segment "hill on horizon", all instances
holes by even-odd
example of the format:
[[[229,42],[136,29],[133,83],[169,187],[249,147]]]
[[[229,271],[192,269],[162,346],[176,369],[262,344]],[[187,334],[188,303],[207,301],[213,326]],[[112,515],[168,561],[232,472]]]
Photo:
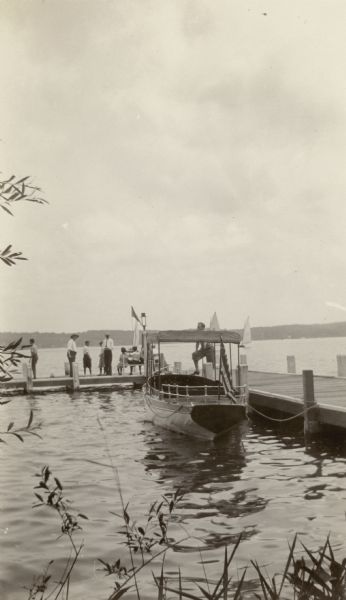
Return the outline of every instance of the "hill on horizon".
[[[40,332],[34,331],[32,332],[0,332],[0,344],[3,345],[7,344],[11,341],[16,340],[22,337],[24,344],[29,343],[29,338],[34,338],[38,346],[42,348],[48,348],[65,347],[72,333]],[[127,346],[132,344],[133,332],[129,330],[88,330],[80,332],[75,331],[79,336],[77,344],[78,345],[82,346],[87,339],[89,341],[91,346],[97,346],[104,338],[107,332],[113,340],[115,345],[122,345]]]
[[[256,327],[251,328],[252,337],[253,341],[281,339],[289,339],[335,337],[346,337],[346,322],[334,322],[336,323],[313,324],[297,324]],[[37,344],[42,348],[65,347],[71,334],[63,332],[59,333],[53,332],[8,332],[0,332],[0,345],[5,345],[22,337],[23,339],[23,344],[29,343],[29,338],[34,338]],[[92,346],[96,346],[104,339],[105,332],[109,333],[114,341],[115,345],[120,345],[128,346],[132,344],[133,331],[129,330],[89,330],[80,332],[76,331],[79,335],[79,345],[83,345],[87,339]],[[234,330],[242,333],[242,329],[236,328]]]

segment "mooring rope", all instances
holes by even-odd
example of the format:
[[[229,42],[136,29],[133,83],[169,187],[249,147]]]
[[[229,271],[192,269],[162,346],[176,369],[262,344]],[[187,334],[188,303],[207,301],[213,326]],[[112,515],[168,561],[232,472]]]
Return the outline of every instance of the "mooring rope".
[[[251,409],[252,410],[261,416],[271,421],[280,422],[286,422],[302,416],[312,409],[316,408],[316,406],[314,405],[309,407],[305,409],[301,412],[297,414],[287,418],[281,419],[274,418],[264,414],[259,411],[253,407],[254,406],[249,405]]]

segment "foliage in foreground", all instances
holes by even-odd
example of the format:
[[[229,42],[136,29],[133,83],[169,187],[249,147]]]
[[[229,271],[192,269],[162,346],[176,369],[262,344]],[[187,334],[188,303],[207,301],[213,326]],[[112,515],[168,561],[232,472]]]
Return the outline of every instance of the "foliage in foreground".
[[[42,205],[47,204],[47,200],[44,199],[41,194],[42,190],[31,182],[30,176],[27,176],[19,178],[13,175],[6,179],[0,178],[0,208],[13,217],[13,207],[19,202],[31,202]],[[6,346],[0,346],[0,382],[12,379],[11,368],[17,366],[20,362],[21,358],[28,358],[16,350],[22,339],[12,342]],[[12,244],[8,244],[3,250],[0,250],[0,262],[10,267],[16,264],[17,260],[27,260],[21,252],[13,251]]]
[[[202,559],[203,572],[200,578],[184,577],[180,568],[176,577],[165,573],[165,556],[168,551],[174,550],[182,540],[176,542],[168,538],[168,528],[172,515],[183,496],[178,490],[173,494],[164,495],[161,501],[150,505],[144,526],[138,524],[130,515],[129,506],[122,503],[122,514],[113,514],[124,522],[119,531],[127,553],[127,558],[120,557],[111,562],[98,558],[103,574],[112,577],[114,591],[104,600],[118,600],[123,597],[141,599],[141,576],[151,575],[156,588],[153,600],[166,600],[173,598],[196,600],[238,600],[252,598],[260,600],[285,600],[290,597],[296,600],[346,600],[346,558],[339,562],[335,556],[328,536],[323,547],[316,552],[311,551],[302,543],[303,555],[297,558],[297,535],[289,549],[289,554],[282,574],[269,577],[256,561],[250,563],[256,574],[256,579],[246,580],[248,567],[244,568],[240,578],[233,561],[242,538],[241,534],[232,548],[225,547],[223,566],[217,580],[208,576]],[[35,496],[38,501],[34,506],[45,506],[57,513],[60,523],[61,536],[66,536],[69,541],[71,551],[57,580],[51,575],[54,561],[50,561],[40,576],[34,579],[29,591],[28,600],[71,599],[71,578],[83,547],[83,542],[76,543],[74,536],[82,531],[80,519],[88,519],[85,515],[71,510],[70,501],[66,499],[61,483],[46,465],[37,476],[41,479],[35,489]],[[161,569],[158,575],[151,572],[151,562],[160,557]]]
[[[0,208],[13,217],[13,207],[19,202],[32,202],[38,204],[46,204],[47,202],[41,195],[41,189],[31,183],[30,176],[18,178],[14,175],[13,175],[7,179],[0,180]],[[14,265],[16,260],[27,260],[22,254],[22,252],[13,252],[11,243],[5,249],[0,251],[0,259],[5,265],[10,266]]]
[[[22,341],[22,338],[19,339],[10,343],[6,345],[0,345],[0,382],[4,382],[9,381],[13,378],[12,371],[20,365],[23,358],[31,358],[27,355],[22,353],[18,348]]]

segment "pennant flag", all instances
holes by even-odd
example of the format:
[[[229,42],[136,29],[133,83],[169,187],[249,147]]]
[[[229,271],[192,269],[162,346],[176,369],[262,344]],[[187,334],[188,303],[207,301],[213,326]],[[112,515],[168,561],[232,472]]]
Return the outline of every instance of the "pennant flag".
[[[210,329],[213,330],[220,330],[220,328],[216,312],[214,312],[214,313],[210,320]]]
[[[252,340],[251,337],[251,333],[250,320],[248,316],[244,324],[243,335],[242,341],[241,344],[242,347],[246,347],[250,345]]]
[[[226,396],[231,399],[235,403],[237,403],[232,382],[232,377],[229,366],[227,356],[226,349],[221,338],[220,347],[220,380],[224,388]]]
[[[131,308],[131,317],[133,317],[141,326],[141,322],[134,309],[132,305]]]

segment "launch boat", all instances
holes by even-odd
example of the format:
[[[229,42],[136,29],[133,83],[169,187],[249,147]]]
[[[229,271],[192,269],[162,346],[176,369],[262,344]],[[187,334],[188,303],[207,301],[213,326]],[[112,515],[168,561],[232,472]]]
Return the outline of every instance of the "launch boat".
[[[227,330],[212,330],[191,329],[173,331],[143,332],[143,340],[145,356],[145,403],[148,420],[166,429],[198,438],[213,439],[226,433],[247,419],[247,387],[241,380],[241,368],[239,364],[239,348],[241,339],[238,333]],[[162,344],[175,343],[198,343],[214,347],[214,362],[205,364],[203,375],[172,372],[161,351]],[[236,348],[235,359],[236,364],[232,365],[232,348]],[[229,361],[228,359],[225,344],[229,345]],[[234,370],[237,377],[237,385],[233,380]],[[215,359],[218,355],[219,364],[216,368]],[[154,350],[159,360],[154,358]]]

